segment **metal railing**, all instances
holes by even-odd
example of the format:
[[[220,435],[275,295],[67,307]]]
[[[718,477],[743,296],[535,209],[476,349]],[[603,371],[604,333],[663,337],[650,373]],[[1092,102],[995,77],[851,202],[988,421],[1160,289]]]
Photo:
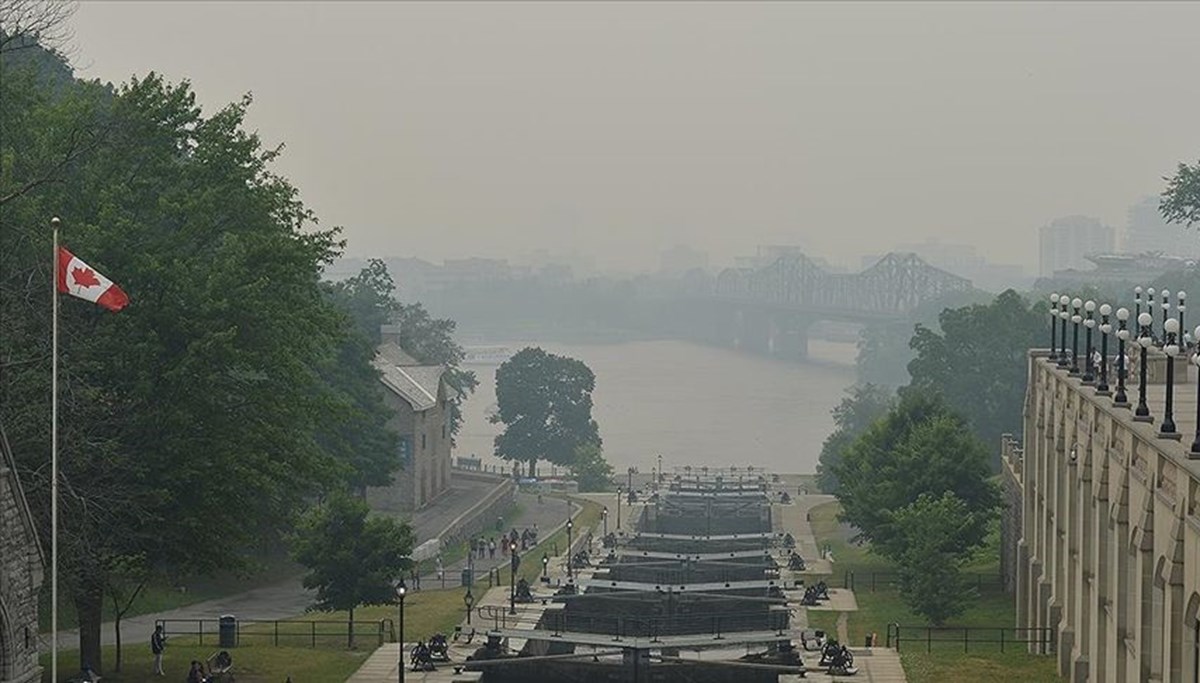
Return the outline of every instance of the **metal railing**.
[[[772,631],[781,637],[786,635],[790,627],[790,611],[784,610],[707,613],[696,613],[683,615],[646,617],[616,614],[571,614],[562,610],[543,614],[535,628],[550,631],[554,638],[568,632],[609,634],[615,643],[630,638],[648,638],[653,642],[664,636],[683,635],[711,635],[717,640],[730,633],[749,631]],[[504,629],[523,621],[528,611],[518,608],[518,615],[511,615],[507,606],[483,606],[476,613],[495,630]]]
[[[300,643],[307,643],[309,647],[345,647],[352,630],[356,641],[360,638],[374,639],[379,646],[387,642],[394,642],[397,636],[393,620],[385,619],[368,621],[283,619],[279,620],[237,619],[230,624],[234,646],[251,645],[291,646]],[[221,643],[221,624],[219,619],[211,618],[193,619],[162,619],[155,622],[163,627],[167,637],[196,637],[198,645],[204,645],[206,639],[212,644]]]
[[[1053,653],[1053,627],[1016,627],[1008,626],[986,627],[963,627],[903,626],[897,623],[887,624],[886,646],[900,651],[904,643],[919,646],[923,645],[928,654],[935,648],[941,649],[961,647],[963,652],[998,649],[1002,653],[1014,646],[1032,652],[1046,654]]]
[[[865,590],[871,592],[875,592],[879,590],[898,590],[900,579],[899,573],[893,572],[864,572],[846,571],[843,575],[842,588],[852,590]],[[964,584],[975,589],[979,592],[1004,592],[1006,588],[1003,577],[999,574],[985,573],[963,573]]]

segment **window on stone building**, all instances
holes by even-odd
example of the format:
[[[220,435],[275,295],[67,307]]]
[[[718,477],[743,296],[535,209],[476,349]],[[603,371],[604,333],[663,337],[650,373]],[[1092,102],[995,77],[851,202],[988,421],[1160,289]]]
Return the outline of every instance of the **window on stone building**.
[[[399,436],[399,449],[401,461],[403,463],[407,463],[411,461],[412,455],[412,436],[407,434]]]
[[[426,434],[422,433],[421,438],[421,446],[422,450],[425,450],[427,446],[426,441]]]

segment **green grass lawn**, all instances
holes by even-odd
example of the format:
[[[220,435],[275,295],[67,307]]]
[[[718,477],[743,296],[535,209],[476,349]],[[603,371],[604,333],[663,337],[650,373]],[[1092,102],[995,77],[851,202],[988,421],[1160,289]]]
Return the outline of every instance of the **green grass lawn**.
[[[272,584],[288,578],[298,576],[304,571],[283,554],[257,561],[258,565],[248,572],[230,572],[211,577],[193,577],[179,580],[177,586],[167,581],[160,581],[147,585],[138,595],[123,618],[169,610]],[[60,593],[58,616],[60,629],[77,628],[77,619],[74,605],[65,594]],[[50,610],[50,590],[43,590],[39,597],[39,629],[44,632],[49,632],[51,627]],[[114,620],[114,606],[110,597],[106,596],[103,604],[102,621],[107,622]]]
[[[289,647],[240,647],[231,651],[234,663],[234,672],[239,683],[281,683],[290,675],[294,683],[308,683],[344,681],[359,668],[369,655],[369,651],[354,651]],[[214,646],[187,646],[180,643],[170,642],[164,662],[165,679],[153,675],[153,660],[147,644],[141,643],[123,648],[123,671],[118,674],[111,671],[115,655],[113,647],[105,647],[103,655],[110,668],[103,676],[104,683],[142,683],[155,680],[184,681],[192,659],[204,660],[220,649]],[[78,651],[71,651],[59,655],[59,682],[68,680],[79,672]],[[43,683],[51,683],[48,655],[43,655],[42,662],[44,668]]]
[[[831,546],[836,574],[826,580],[833,587],[842,587],[846,571],[855,574],[855,596],[860,610],[848,615],[849,645],[861,645],[869,634],[876,633],[880,645],[884,645],[888,624],[901,624],[901,635],[920,640],[926,633],[905,632],[903,626],[924,626],[928,620],[910,611],[897,589],[880,580],[871,592],[869,577],[872,572],[895,572],[895,566],[885,558],[871,553],[867,547],[847,542],[837,519],[840,507],[836,502],[815,507],[811,512],[812,525],[818,542]],[[930,645],[933,652],[926,654],[926,642],[901,643],[901,657],[910,683],[969,680],[973,683],[992,681],[1057,681],[1053,658],[1028,654],[1018,645],[1007,644],[1002,654],[998,643],[972,643],[966,654],[959,634],[945,633],[935,636],[954,640]],[[996,589],[984,589],[964,613],[950,622],[949,626],[1002,627],[1015,625],[1015,607],[1012,596]],[[988,545],[964,567],[964,571],[986,575],[998,573],[998,532],[993,534]],[[835,633],[836,614],[809,611],[810,626]],[[972,633],[971,637],[1000,639],[997,633]]]
[[[391,641],[398,618],[397,604],[360,607],[354,611],[356,650],[347,650],[347,612],[313,612],[276,623],[243,623],[240,628],[239,647],[233,651],[238,681],[279,683],[291,675],[295,683],[342,681],[355,671],[382,640]],[[427,638],[435,632],[450,633],[465,617],[464,588],[457,586],[452,588],[414,591],[405,598],[404,639],[410,641]],[[191,659],[205,659],[218,650],[215,633],[205,636],[202,645],[196,635],[173,635],[169,641],[168,674],[182,680]],[[104,680],[116,683],[152,680],[152,658],[145,642],[126,643],[123,649],[124,670],[122,674],[105,674]],[[600,522],[602,505],[583,500],[581,510],[575,518],[575,539],[585,534]],[[534,584],[541,572],[540,551],[527,552],[528,560],[522,562],[517,574]],[[66,680],[78,671],[77,651],[60,656],[60,679]],[[565,552],[567,538],[565,528],[547,538],[537,546],[548,552],[556,543],[560,552]],[[485,572],[484,579],[473,584],[473,593],[478,599],[488,588]],[[110,668],[115,660],[115,648],[105,647],[104,660]],[[505,566],[501,572],[502,585],[509,585],[510,570]],[[282,647],[273,646],[278,639]]]

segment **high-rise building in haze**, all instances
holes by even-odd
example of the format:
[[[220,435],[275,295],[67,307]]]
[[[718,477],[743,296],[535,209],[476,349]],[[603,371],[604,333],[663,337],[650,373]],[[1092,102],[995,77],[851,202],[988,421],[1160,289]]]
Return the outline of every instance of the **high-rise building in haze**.
[[[1131,253],[1158,252],[1164,255],[1186,258],[1200,258],[1200,235],[1194,227],[1190,229],[1181,224],[1166,224],[1159,211],[1159,197],[1150,196],[1143,199],[1130,208],[1124,238],[1124,251]]]
[[[1109,253],[1115,250],[1115,232],[1112,227],[1101,224],[1099,220],[1086,216],[1077,215],[1057,218],[1041,228],[1039,238],[1039,273],[1043,276],[1052,276],[1055,271],[1071,269],[1085,269],[1092,266],[1086,257],[1094,254]]]

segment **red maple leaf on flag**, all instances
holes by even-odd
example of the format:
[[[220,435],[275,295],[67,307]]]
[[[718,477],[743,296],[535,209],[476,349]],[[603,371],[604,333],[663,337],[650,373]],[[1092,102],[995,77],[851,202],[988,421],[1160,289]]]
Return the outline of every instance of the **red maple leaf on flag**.
[[[84,287],[100,286],[101,282],[97,278],[93,270],[89,268],[77,268],[72,269],[72,278],[77,285]]]

